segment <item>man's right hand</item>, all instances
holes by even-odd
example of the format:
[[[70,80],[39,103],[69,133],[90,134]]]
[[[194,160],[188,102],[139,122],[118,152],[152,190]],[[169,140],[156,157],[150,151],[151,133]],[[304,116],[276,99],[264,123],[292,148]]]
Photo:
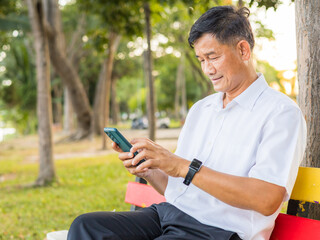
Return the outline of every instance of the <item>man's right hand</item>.
[[[152,185],[160,194],[164,195],[165,190],[168,182],[168,175],[161,170],[156,168],[154,169],[150,169],[148,168],[140,170],[137,173],[136,168],[136,166],[132,165],[133,157],[134,157],[133,153],[129,152],[123,152],[116,143],[112,142],[112,147],[115,151],[119,152],[119,158],[123,163],[123,164],[130,173],[138,177],[143,178],[148,181],[148,183]]]
[[[150,176],[155,169],[147,169],[149,168],[144,169],[138,173],[136,173],[135,168],[136,170],[136,166],[132,165],[132,160],[134,156],[133,153],[129,152],[123,152],[118,145],[114,142],[112,142],[112,148],[119,153],[118,157],[123,163],[123,164],[128,171],[132,174],[138,176],[136,177],[145,178],[151,177]]]

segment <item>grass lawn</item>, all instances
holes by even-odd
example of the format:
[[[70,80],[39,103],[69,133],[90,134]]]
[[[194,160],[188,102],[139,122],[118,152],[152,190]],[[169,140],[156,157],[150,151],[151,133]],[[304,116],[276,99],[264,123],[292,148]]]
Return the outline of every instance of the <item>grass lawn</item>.
[[[21,239],[44,240],[47,232],[58,230],[68,229],[73,219],[80,214],[93,211],[115,211],[129,210],[131,205],[124,203],[125,190],[127,182],[135,179],[124,168],[118,159],[117,154],[111,154],[104,156],[62,159],[55,161],[56,170],[60,183],[56,183],[49,187],[39,188],[29,188],[23,187],[24,184],[31,183],[36,179],[38,171],[38,164],[29,162],[24,160],[26,151],[35,152],[33,150],[22,149],[0,151],[0,240],[7,239]]]

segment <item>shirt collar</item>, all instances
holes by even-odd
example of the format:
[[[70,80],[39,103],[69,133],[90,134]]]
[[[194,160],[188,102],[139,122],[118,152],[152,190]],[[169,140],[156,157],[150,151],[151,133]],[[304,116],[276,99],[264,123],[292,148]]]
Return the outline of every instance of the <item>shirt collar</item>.
[[[251,111],[253,108],[256,101],[260,95],[268,86],[268,85],[262,73],[258,73],[258,78],[244,91],[241,94],[235,98],[228,104],[227,108],[231,107],[234,103],[238,103],[241,106]],[[224,94],[223,92],[219,92],[216,94],[210,95],[214,99],[207,101],[207,103],[203,106],[207,107],[211,107],[210,106],[214,107],[217,111],[223,110],[223,100]]]
[[[212,107],[217,111],[219,111],[223,109],[223,99],[224,93],[220,92],[218,92],[209,96],[205,99],[205,104],[203,105],[205,108],[208,107]]]
[[[258,73],[258,77],[249,87],[233,100],[234,101],[238,103],[241,106],[251,111],[253,108],[257,100],[261,94],[268,86],[268,84],[265,79],[262,73]]]

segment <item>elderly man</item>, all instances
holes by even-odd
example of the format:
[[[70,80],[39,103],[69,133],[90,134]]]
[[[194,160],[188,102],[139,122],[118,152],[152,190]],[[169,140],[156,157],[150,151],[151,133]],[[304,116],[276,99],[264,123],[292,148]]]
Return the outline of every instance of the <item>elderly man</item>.
[[[197,102],[190,110],[180,135],[176,152],[174,154],[148,139],[141,138],[133,140],[130,153],[124,153],[113,143],[113,148],[119,152],[119,157],[128,171],[137,176],[144,178],[160,193],[166,196],[167,202],[159,204],[133,212],[100,212],[84,214],[77,218],[71,226],[68,239],[126,239],[130,240],[155,239],[249,239],[260,240],[269,238],[283,201],[289,200],[306,144],[306,130],[305,121],[298,106],[288,97],[270,88],[262,74],[256,73],[252,60],[252,52],[254,45],[254,39],[248,17],[250,11],[246,8],[236,9],[230,6],[212,7],[198,19],[192,27],[189,36],[189,43],[194,49],[203,71],[211,81],[216,93]],[[137,164],[141,159],[147,160],[137,167]],[[139,150],[138,156],[132,154]]]

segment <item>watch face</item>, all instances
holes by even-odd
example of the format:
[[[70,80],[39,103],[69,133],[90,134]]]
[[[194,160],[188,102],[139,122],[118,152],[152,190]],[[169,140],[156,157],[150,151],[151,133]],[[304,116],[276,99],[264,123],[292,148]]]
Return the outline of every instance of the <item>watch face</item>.
[[[193,160],[190,166],[191,167],[197,170],[201,167],[202,163],[202,162],[196,159],[193,159]]]

